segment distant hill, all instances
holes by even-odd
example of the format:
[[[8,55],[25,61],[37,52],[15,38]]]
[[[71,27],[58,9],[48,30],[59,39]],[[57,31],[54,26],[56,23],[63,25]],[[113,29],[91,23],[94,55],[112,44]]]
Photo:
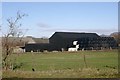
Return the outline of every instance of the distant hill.
[[[20,37],[19,38],[17,37],[10,37],[8,38],[8,42],[12,44],[14,41],[14,46],[24,46],[25,44],[34,43],[49,43],[49,39],[47,38],[35,38],[31,36],[27,36],[29,37],[22,37],[24,38]],[[0,42],[1,40],[4,44],[5,38],[6,37],[0,37]]]
[[[102,37],[109,37],[109,35],[101,34],[103,35],[99,35]]]

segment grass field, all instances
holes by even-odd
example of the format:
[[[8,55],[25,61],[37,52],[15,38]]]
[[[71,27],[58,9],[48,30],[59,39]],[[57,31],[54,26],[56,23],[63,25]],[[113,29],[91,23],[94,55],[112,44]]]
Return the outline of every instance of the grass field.
[[[103,77],[106,78],[117,77],[118,69],[118,55],[117,50],[114,50],[110,51],[88,51],[70,52],[53,52],[35,53],[31,53],[17,54],[13,54],[9,57],[13,59],[14,63],[19,64],[23,64],[20,67],[12,71],[10,70],[6,70],[8,71],[3,70],[3,75],[1,75],[5,78],[6,77],[11,77],[28,78],[99,78]],[[85,66],[84,59],[84,53],[86,57],[87,67]],[[32,68],[36,69],[35,70],[33,73]]]

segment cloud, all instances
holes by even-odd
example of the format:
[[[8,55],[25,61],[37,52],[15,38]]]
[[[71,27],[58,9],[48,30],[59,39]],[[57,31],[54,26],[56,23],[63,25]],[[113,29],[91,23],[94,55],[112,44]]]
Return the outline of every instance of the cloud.
[[[40,23],[37,24],[38,27],[43,28],[47,28],[51,27],[51,26],[45,23],[40,22]]]

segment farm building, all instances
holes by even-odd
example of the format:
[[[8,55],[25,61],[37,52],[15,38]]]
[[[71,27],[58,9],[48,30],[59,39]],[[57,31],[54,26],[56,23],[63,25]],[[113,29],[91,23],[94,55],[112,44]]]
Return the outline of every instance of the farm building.
[[[67,51],[69,49],[67,48],[74,47],[73,42],[74,41],[78,41],[77,44],[79,44],[79,49],[77,50],[83,50],[81,49],[88,50],[95,50],[106,49],[104,48],[110,49],[117,48],[117,43],[113,37],[101,37],[95,33],[83,33],[67,32],[55,32],[49,39],[49,43],[36,43],[26,44],[25,47],[26,52],[35,51],[35,52],[38,51],[43,51],[45,50],[52,51],[56,50],[54,51],[63,51],[63,50]]]

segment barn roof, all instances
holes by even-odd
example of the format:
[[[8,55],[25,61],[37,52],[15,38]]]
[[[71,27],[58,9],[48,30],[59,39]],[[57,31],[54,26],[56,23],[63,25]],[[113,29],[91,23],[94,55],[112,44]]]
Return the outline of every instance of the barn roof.
[[[54,35],[55,36],[59,35],[60,37],[67,38],[84,38],[85,37],[92,38],[101,37],[95,33],[83,33],[71,32],[55,32],[51,37],[51,39]]]

